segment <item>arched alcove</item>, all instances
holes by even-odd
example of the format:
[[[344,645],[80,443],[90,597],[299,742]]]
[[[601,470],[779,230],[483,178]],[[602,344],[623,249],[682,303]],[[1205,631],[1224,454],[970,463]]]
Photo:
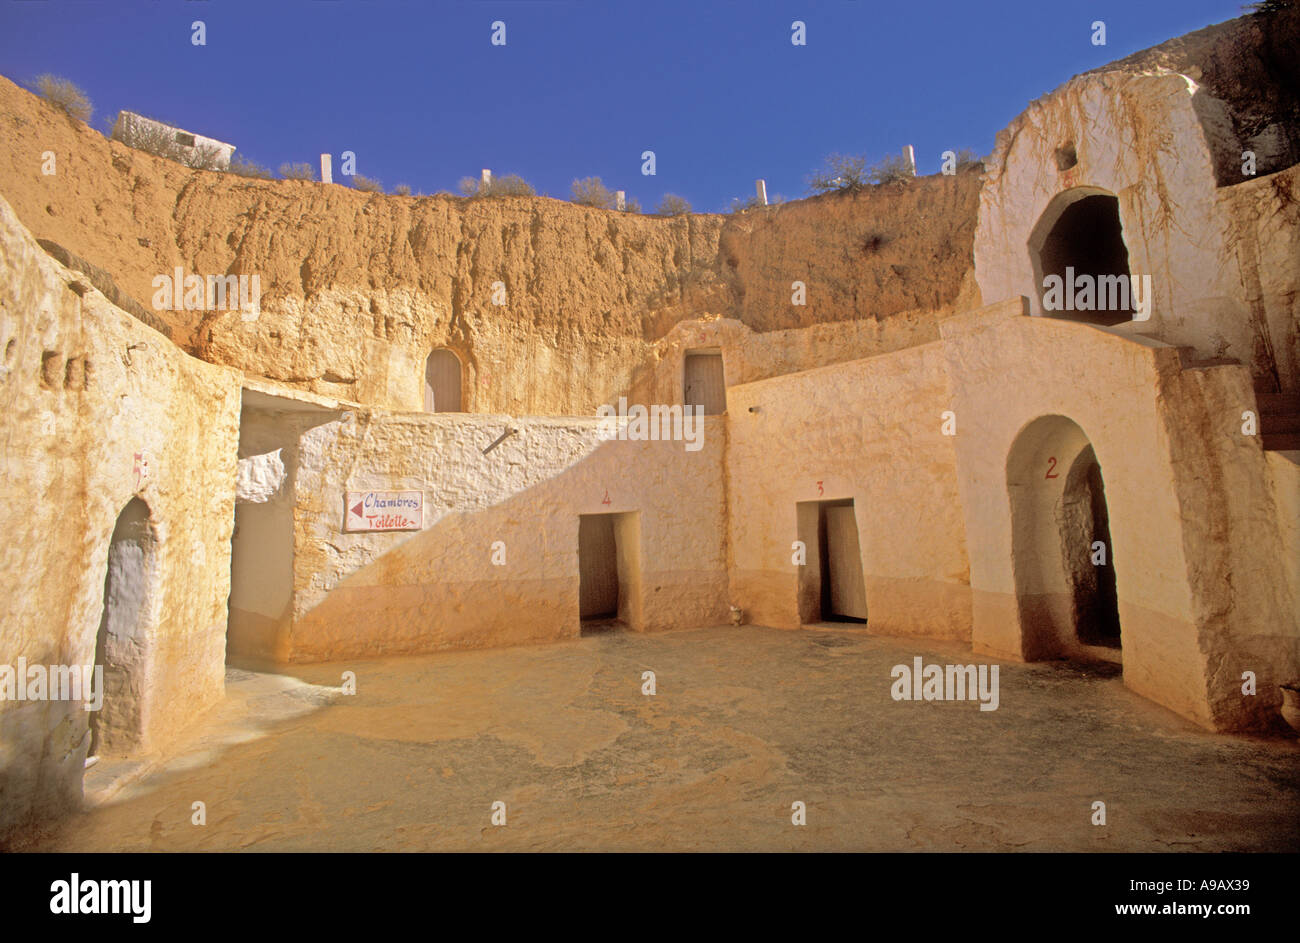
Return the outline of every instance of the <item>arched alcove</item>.
[[[155,571],[155,539],[147,504],[137,496],[127,504],[118,517],[109,545],[100,624],[96,638],[95,666],[103,668],[103,699],[99,710],[90,713],[91,746],[89,755],[96,756],[106,753],[126,753],[139,742],[143,732],[143,677],[147,652],[146,631]]]
[[[1131,319],[1136,309],[1132,295],[1128,248],[1124,240],[1118,198],[1108,191],[1093,187],[1077,187],[1059,194],[1047,207],[1032,231],[1028,246],[1034,268],[1038,302],[1045,314],[1098,324],[1115,324]],[[1081,289],[1065,288],[1066,299],[1053,303],[1047,296],[1046,279],[1052,276],[1061,279],[1064,286],[1086,275],[1094,285],[1086,300]],[[1063,308],[1062,304],[1077,296],[1080,305]]]
[[[1037,418],[1022,429],[1008,454],[1006,474],[1012,521],[1012,557],[1023,654],[1028,660],[1102,653],[1102,649],[1118,651],[1120,635],[1114,557],[1101,468],[1088,437],[1076,423],[1064,416],[1053,415]]]
[[[453,350],[441,348],[431,352],[426,362],[424,392],[424,410],[430,412],[462,412],[462,362]]]

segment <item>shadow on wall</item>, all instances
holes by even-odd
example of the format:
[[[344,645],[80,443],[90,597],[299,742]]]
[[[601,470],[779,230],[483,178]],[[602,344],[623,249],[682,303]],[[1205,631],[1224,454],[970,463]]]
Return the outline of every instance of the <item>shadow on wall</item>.
[[[573,499],[575,490],[586,485],[573,479],[599,454],[604,461],[616,443],[604,443],[553,478],[518,492],[484,510],[452,512],[346,577],[288,629],[287,659],[297,662],[533,643],[579,637],[582,620],[579,526],[588,504]],[[643,538],[642,507],[612,513],[616,552],[616,616],[637,631],[722,624],[729,618],[725,564],[714,575],[691,568],[691,561],[674,561],[674,569],[649,569],[664,562],[647,553]],[[492,549],[497,540],[505,542],[504,565],[494,565]],[[447,579],[447,574],[461,571],[473,578]],[[721,524],[712,537],[722,544]],[[679,448],[681,443],[669,442],[662,447]]]

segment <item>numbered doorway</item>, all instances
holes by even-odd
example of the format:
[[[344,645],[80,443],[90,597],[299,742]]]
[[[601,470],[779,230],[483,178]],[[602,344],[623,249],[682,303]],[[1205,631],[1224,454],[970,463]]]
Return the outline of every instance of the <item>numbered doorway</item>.
[[[580,515],[578,539],[579,611],[583,635],[591,634],[622,626],[640,628],[640,591],[639,512]]]
[[[806,562],[800,569],[799,588],[799,611],[801,623],[834,622],[862,625],[868,621],[864,578],[854,503],[852,499],[835,500],[798,503],[797,510],[799,539],[805,546]]]
[[[1065,416],[1051,415],[1038,418],[1022,429],[1010,451],[1007,463],[1007,478],[1012,518],[1013,565],[1020,621],[1022,656],[1027,660],[1070,657],[1121,663],[1121,627],[1118,606],[1117,555],[1113,546],[1103,471],[1091,442],[1081,427]]]

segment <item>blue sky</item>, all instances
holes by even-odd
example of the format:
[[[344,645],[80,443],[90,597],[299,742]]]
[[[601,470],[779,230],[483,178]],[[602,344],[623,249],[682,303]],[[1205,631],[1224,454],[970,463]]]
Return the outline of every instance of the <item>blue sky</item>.
[[[125,107],[237,145],[240,153],[276,170],[283,161],[317,161],[320,153],[356,152],[358,173],[427,193],[452,189],[484,167],[524,175],[539,191],[567,199],[573,178],[595,175],[651,209],[666,191],[684,195],[699,212],[724,210],[733,197],[748,197],[758,176],[767,179],[769,195],[805,196],[807,175],[831,152],[864,153],[875,159],[913,144],[921,173],[937,173],[943,149],[967,147],[987,155],[997,132],[1031,101],[1075,74],[1188,31],[1241,15],[1241,0],[1011,0],[999,3],[850,0],[663,0],[456,0],[0,0],[0,72],[20,84],[47,70],[75,81],[93,100],[95,129]],[[806,23],[807,46],[790,44],[792,21]],[[1107,46],[1091,45],[1091,23],[1105,21]],[[641,153],[656,151],[656,176],[642,176]],[[205,21],[207,46],[191,44],[192,21]],[[494,20],[506,23],[506,46],[489,43]]]

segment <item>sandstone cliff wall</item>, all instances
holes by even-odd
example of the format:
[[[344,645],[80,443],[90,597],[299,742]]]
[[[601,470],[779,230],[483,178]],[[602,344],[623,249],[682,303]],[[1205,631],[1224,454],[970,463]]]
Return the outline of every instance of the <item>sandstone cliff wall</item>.
[[[62,115],[0,78],[0,188],[26,226],[111,273],[123,291],[150,307],[154,278],[180,268],[189,275],[259,274],[263,314],[251,324],[235,313],[162,311],[180,342],[202,358],[319,393],[395,409],[421,410],[424,360],[434,347],[449,346],[465,361],[466,410],[540,415],[584,414],[628,391],[634,375],[655,361],[655,346],[679,323],[705,315],[734,317],[758,334],[791,328],[872,320],[872,332],[847,330],[804,368],[893,349],[882,345],[937,338],[934,314],[966,306],[974,296],[971,272],[978,171],[802,201],[732,216],[651,217],[597,210],[543,197],[490,200],[370,195],[343,186],[297,181],[261,181],[187,168],[125,147]],[[901,317],[923,322],[906,331],[878,331],[874,325]],[[791,305],[792,281],[807,284],[807,306]],[[40,173],[46,151],[56,154],[56,174]],[[492,304],[496,282],[504,285],[506,305]]]

